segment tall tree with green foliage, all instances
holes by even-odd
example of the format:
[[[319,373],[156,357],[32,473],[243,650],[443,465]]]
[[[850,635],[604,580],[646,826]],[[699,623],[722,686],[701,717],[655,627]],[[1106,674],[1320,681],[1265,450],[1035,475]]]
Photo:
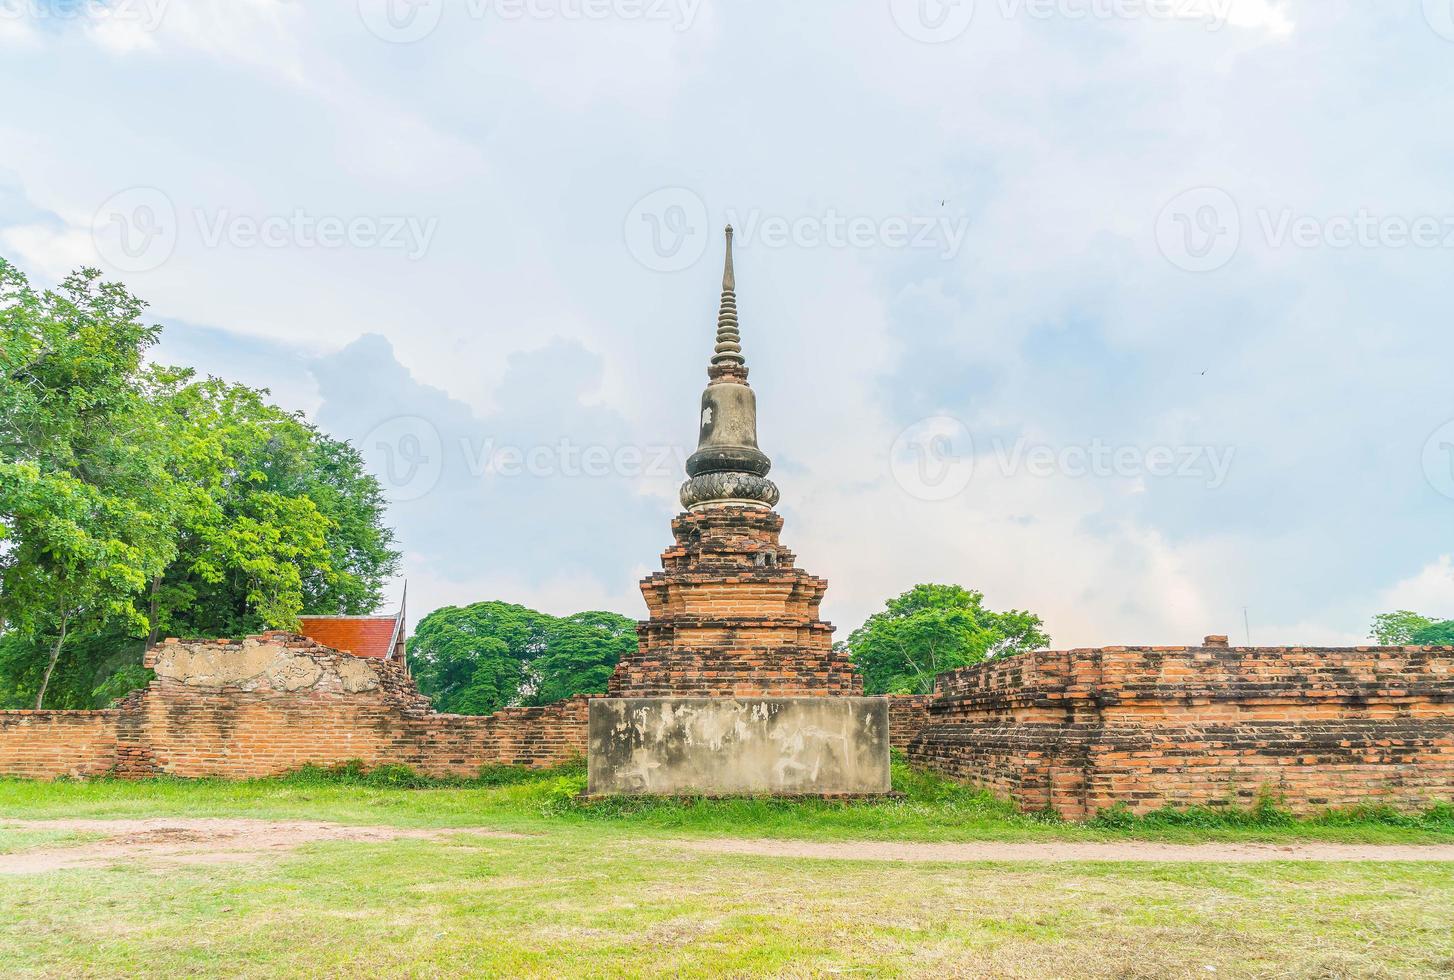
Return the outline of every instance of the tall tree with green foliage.
[[[410,664],[420,690],[432,699],[436,709],[445,713],[486,714],[517,704],[548,704],[580,693],[604,693],[609,675],[623,654],[635,646],[635,621],[610,612],[585,612],[558,618],[513,604],[488,600],[463,607],[443,607],[422,619],[408,645]]]
[[[161,632],[188,635],[237,635],[262,629],[294,627],[300,613],[357,615],[372,612],[380,602],[382,586],[398,565],[392,532],[383,524],[384,499],[377,479],[366,473],[358,451],[319,432],[299,417],[264,402],[264,392],[214,379],[194,381],[190,371],[175,371],[156,387],[155,398],[163,406],[172,466],[189,491],[179,527],[179,556],[151,585],[152,643]]]
[[[37,683],[34,706],[41,708],[51,679],[69,638],[116,621],[144,631],[147,622],[136,604],[137,595],[176,555],[174,523],[179,504],[176,484],[165,465],[165,450],[156,437],[156,407],[146,399],[142,354],[156,339],[158,328],[141,323],[142,303],[117,284],[104,283],[93,269],[74,274],[53,291],[36,292],[14,267],[0,258],[0,361],[5,393],[0,405],[0,617],[6,630],[47,646],[46,664]]]
[[[1454,620],[1439,620],[1406,610],[1375,615],[1370,636],[1381,645],[1429,645],[1433,646],[1454,645]]]
[[[984,607],[982,593],[954,585],[921,584],[888,602],[884,611],[874,614],[848,638],[847,647],[858,670],[863,674],[866,694],[915,693],[932,693],[934,675],[990,658],[1048,646],[1049,640],[1039,616],[1021,611],[995,612]]]
[[[637,647],[636,621],[614,613],[593,611],[553,619],[546,624],[545,649],[531,661],[530,668],[534,681],[534,688],[527,702],[538,705],[549,704],[577,694],[606,692],[609,678],[622,657]]]
[[[16,268],[0,259],[0,595],[0,707],[44,703],[54,681],[66,707],[95,707],[121,684],[144,680],[141,652],[161,635],[233,636],[270,627],[294,627],[301,613],[361,614],[374,611],[399,558],[383,520],[384,496],[357,451],[266,401],[266,392],[213,379],[197,380],[192,371],[143,363],[160,330],[140,321],[144,303],[90,269],[73,275],[55,291],[35,292]]]

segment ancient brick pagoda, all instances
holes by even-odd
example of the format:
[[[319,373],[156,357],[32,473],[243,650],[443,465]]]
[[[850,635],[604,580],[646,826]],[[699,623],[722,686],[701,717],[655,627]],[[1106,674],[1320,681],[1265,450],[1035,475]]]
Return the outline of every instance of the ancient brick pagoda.
[[[663,569],[640,583],[651,618],[640,627],[640,648],[620,664],[608,687],[611,697],[808,697],[861,695],[862,683],[845,654],[832,650],[833,627],[818,617],[827,582],[794,566],[795,555],[778,542],[784,520],[770,508],[778,501],[778,489],[767,477],[772,462],[758,447],[755,400],[741,348],[729,227],[716,343],[701,404],[699,448],[687,461],[688,478],[680,493],[686,511],[671,523],[675,544],[662,555]]]
[[[741,346],[732,251],[732,230],[729,226],[716,341],[701,402],[698,448],[687,461],[681,501],[686,510],[671,523],[675,544],[662,555],[663,569],[640,583],[651,617],[639,627],[639,648],[621,661],[609,683],[608,698],[591,705],[592,792],[660,792],[685,791],[832,793],[880,792],[887,789],[887,702],[862,698],[862,683],[846,654],[832,649],[833,627],[818,617],[827,582],[795,566],[793,553],[779,543],[783,520],[773,509],[780,492],[767,475],[772,462],[758,447],[755,400]],[[696,762],[682,760],[704,746],[708,749]]]

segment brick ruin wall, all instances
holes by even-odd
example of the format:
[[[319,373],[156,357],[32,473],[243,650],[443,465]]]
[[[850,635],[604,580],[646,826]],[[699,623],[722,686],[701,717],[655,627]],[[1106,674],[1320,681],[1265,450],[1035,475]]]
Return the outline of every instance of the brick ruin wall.
[[[475,775],[483,766],[500,764],[544,768],[584,756],[587,743],[589,698],[577,697],[543,707],[515,707],[488,716],[438,715],[397,663],[354,657],[289,634],[269,634],[241,641],[167,642],[149,655],[157,679],[112,709],[92,711],[0,711],[0,775],[42,779],[109,775],[249,778],[281,774],[308,764],[327,765],[357,759],[369,766],[400,763],[432,776]],[[903,750],[926,718],[928,698],[903,697],[890,699],[891,743]]]
[[[919,764],[1013,797],[1024,810],[1052,809],[1069,818],[1086,818],[1119,802],[1140,813],[1165,805],[1246,806],[1266,791],[1296,812],[1379,803],[1412,810],[1454,798],[1454,648],[1229,648],[1214,645],[1202,647],[1084,649],[1059,652],[1036,651],[940,675],[927,723],[910,744],[909,757]]]
[[[1375,802],[1411,810],[1454,798],[1454,648],[1254,649],[1178,647],[1039,651],[941,675],[936,696],[890,698],[891,743],[919,764],[1013,797],[1026,810],[1050,808],[1074,820],[1123,802],[1139,813],[1163,805],[1246,805],[1267,791],[1297,812]],[[432,775],[472,775],[489,764],[547,767],[585,754],[589,698],[579,697],[541,708],[511,708],[486,717],[436,714],[398,664],[357,658],[284,633],[241,641],[167,643],[152,652],[156,680],[109,711],[0,712],[0,775],[44,778],[103,775],[254,778],[360,758],[367,765],[402,764]]]
[[[148,657],[157,679],[110,711],[0,711],[0,775],[47,778],[109,774],[137,777],[160,774],[244,778],[281,774],[308,764],[327,765],[357,759],[368,765],[403,764],[430,775],[475,775],[483,766],[499,764],[547,767],[585,755],[588,699],[580,696],[548,706],[510,708],[489,716],[438,715],[397,663],[355,657],[289,634],[269,634],[241,641],[175,642],[156,647]]]

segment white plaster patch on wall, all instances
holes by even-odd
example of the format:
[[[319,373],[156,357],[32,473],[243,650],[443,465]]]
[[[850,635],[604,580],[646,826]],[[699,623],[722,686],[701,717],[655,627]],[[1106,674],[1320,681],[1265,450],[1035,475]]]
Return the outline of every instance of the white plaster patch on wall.
[[[210,643],[170,643],[158,648],[153,662],[157,677],[195,687],[238,688],[246,692],[265,688],[289,692],[311,689],[355,693],[378,690],[380,682],[377,665],[365,659],[333,651],[312,652],[292,649],[279,643],[248,638],[239,646],[226,646]]]

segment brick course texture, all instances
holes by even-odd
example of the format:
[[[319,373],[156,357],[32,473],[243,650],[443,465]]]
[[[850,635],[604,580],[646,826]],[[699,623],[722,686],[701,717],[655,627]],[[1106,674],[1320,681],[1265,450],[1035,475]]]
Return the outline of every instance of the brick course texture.
[[[784,520],[775,512],[751,507],[719,506],[679,515],[671,526],[676,543],[662,555],[663,570],[643,580],[641,586],[651,617],[639,626],[639,648],[620,662],[609,684],[610,697],[793,697],[862,696],[862,682],[845,653],[832,650],[833,627],[818,617],[827,582],[793,566],[796,556],[778,542]]]
[[[359,758],[367,765],[404,764],[429,775],[472,775],[488,764],[546,767],[585,755],[589,699],[580,696],[545,707],[512,708],[484,717],[436,714],[398,663],[354,657],[300,636],[274,633],[233,641],[166,642],[149,655],[158,678],[110,711],[0,712],[0,774],[44,778],[112,773],[130,778],[160,774],[245,778],[281,774],[307,764],[328,765]]]
[[[1086,818],[1119,802],[1140,813],[1165,805],[1246,805],[1268,791],[1295,812],[1378,803],[1411,810],[1454,798],[1454,647],[1228,648],[1215,637],[1204,647],[1082,649],[1058,652],[1036,651],[940,675],[926,725],[910,743],[909,758],[922,765],[1012,796],[1024,810],[1052,809],[1068,818]]]

